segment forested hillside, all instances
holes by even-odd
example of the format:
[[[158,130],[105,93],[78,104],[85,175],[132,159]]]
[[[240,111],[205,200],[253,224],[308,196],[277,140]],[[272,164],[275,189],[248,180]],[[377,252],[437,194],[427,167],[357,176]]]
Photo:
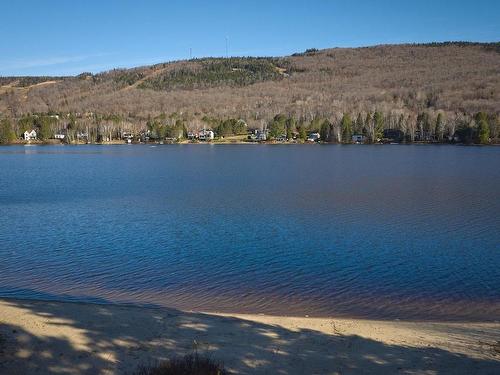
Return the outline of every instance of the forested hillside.
[[[17,137],[27,128],[33,126],[41,127],[40,118],[47,116],[47,135],[63,129],[95,128],[97,134],[103,126],[113,129],[110,134],[125,131],[140,131],[155,121],[166,126],[181,126],[187,129],[198,129],[209,125],[215,127],[230,119],[243,119],[251,128],[278,126],[277,132],[297,132],[301,129],[322,131],[327,140],[342,141],[344,128],[349,125],[350,133],[361,132],[373,141],[386,129],[398,129],[410,142],[417,138],[439,140],[452,135],[459,129],[470,132],[470,138],[478,138],[482,126],[488,126],[487,138],[498,139],[498,116],[500,112],[500,43],[444,43],[420,45],[391,45],[351,49],[341,48],[322,50],[312,49],[286,57],[274,58],[207,58],[173,62],[129,69],[119,69],[97,74],[83,73],[75,77],[0,77],[0,117],[9,121],[10,137]]]

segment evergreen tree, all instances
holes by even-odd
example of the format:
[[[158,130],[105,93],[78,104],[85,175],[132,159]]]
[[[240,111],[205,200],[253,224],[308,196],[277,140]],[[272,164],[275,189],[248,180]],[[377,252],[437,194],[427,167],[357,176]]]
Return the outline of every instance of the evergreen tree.
[[[319,132],[321,129],[321,125],[323,124],[324,120],[318,117],[316,117],[310,122],[309,127],[309,131],[312,132]]]
[[[170,138],[180,139],[188,137],[187,136],[187,130],[184,121],[178,118],[172,126],[167,126],[165,129],[166,136]]]
[[[232,128],[234,136],[235,135],[242,135],[247,134],[247,126],[246,122],[241,119],[239,119],[234,122],[233,123]]]
[[[281,115],[276,115],[271,122],[270,122],[268,127],[269,133],[270,138],[276,138],[284,134],[286,134],[286,122],[287,118],[283,115],[279,114]]]
[[[426,133],[426,138],[432,138],[432,130],[430,118],[428,113],[424,112],[422,118],[422,125],[425,135]]]
[[[492,114],[494,115],[491,115],[488,121],[488,122],[490,126],[490,137],[493,138],[498,138],[498,137],[500,133],[500,120],[497,114]]]
[[[352,121],[349,115],[350,114],[344,114],[342,119],[341,121],[342,141],[345,143],[351,143],[352,139]]]
[[[361,113],[358,113],[357,120],[356,118],[354,129],[354,133],[357,134],[362,134],[363,132],[364,124],[363,119]]]
[[[384,118],[382,114],[378,111],[376,111],[373,118],[374,124],[374,137],[378,142],[378,140],[383,138],[384,128]]]
[[[367,113],[364,124],[363,131],[363,135],[367,136],[370,143],[373,143],[374,139],[373,130],[373,123],[371,113]]]
[[[237,135],[246,134],[247,130],[247,125],[243,120],[239,119],[230,118],[220,122],[215,128],[216,133],[220,136],[224,136]]]
[[[51,126],[51,122],[49,118],[47,117],[42,117],[37,120],[38,132],[38,138],[42,140],[46,140],[52,138],[53,136],[53,132]]]
[[[435,133],[438,140],[441,141],[443,140],[444,128],[443,117],[441,113],[439,113],[436,120],[435,127]]]
[[[36,126],[35,123],[36,117],[31,115],[26,115],[28,116],[24,116],[18,120],[18,124],[19,130],[20,133],[24,133],[26,131],[30,131]]]
[[[330,124],[328,120],[324,120],[321,125],[320,130],[320,139],[325,142],[329,141],[330,135]]]
[[[364,123],[364,130],[367,134],[368,132],[369,125],[372,120],[372,118],[371,113],[367,113]]]
[[[477,129],[477,138],[476,140],[478,143],[485,144],[489,143],[490,139],[490,127],[488,123],[488,118],[485,113],[480,112],[476,115]]]
[[[5,119],[0,121],[0,144],[7,144],[12,142],[15,140],[16,136],[12,128],[12,124],[11,123],[8,119]]]
[[[286,138],[289,140],[293,138],[293,131],[294,131],[296,126],[296,122],[295,118],[291,117],[286,120]]]
[[[307,133],[304,124],[302,124],[298,126],[299,138],[299,139],[304,140],[308,139],[307,138]]]

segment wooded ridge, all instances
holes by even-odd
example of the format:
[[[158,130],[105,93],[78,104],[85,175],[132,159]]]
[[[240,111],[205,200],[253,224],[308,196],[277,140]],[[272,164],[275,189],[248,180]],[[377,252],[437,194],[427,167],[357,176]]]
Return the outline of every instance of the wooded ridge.
[[[285,57],[251,57],[205,58],[171,62],[129,69],[116,69],[98,74],[84,73],[74,77],[0,77],[0,118],[4,120],[0,133],[0,142],[19,137],[28,128],[35,127],[48,137],[59,131],[93,128],[97,139],[103,126],[112,137],[126,131],[136,133],[151,127],[155,121],[166,127],[176,126],[188,130],[219,127],[226,120],[243,120],[249,128],[271,128],[282,123],[276,133],[299,133],[302,128],[307,132],[318,131],[330,141],[345,141],[349,134],[362,133],[372,142],[383,136],[384,130],[400,130],[404,141],[451,139],[459,130],[473,141],[495,141],[499,136],[498,116],[500,112],[500,43],[447,42],[443,43],[404,45],[386,45],[358,48],[311,49]],[[344,130],[351,123],[350,133]]]

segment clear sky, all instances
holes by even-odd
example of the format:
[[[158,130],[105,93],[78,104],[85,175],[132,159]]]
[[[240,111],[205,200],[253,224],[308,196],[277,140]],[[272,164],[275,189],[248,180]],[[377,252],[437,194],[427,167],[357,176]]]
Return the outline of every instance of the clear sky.
[[[314,0],[268,0],[240,1],[204,0],[165,1],[155,0],[1,0],[0,5],[0,75],[73,75],[85,71],[97,72],[117,67],[129,67],[173,60],[189,58],[191,49],[193,57],[222,56],[226,55],[226,37],[228,41],[229,55],[276,56],[289,54],[309,48],[352,47],[378,44],[461,40],[489,42],[500,41],[500,0]]]

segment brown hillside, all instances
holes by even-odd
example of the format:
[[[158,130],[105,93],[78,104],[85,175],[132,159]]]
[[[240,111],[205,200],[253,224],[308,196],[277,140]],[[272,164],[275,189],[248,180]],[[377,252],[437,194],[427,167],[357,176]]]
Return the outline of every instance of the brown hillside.
[[[219,117],[240,117],[256,123],[267,121],[279,112],[310,120],[316,116],[331,117],[344,112],[354,113],[378,110],[388,112],[414,114],[423,110],[450,113],[500,112],[500,44],[445,43],[425,45],[394,45],[349,49],[344,48],[315,51],[282,58],[253,58],[205,59],[182,61],[124,70],[115,70],[95,75],[83,74],[77,77],[28,77],[0,78],[0,112],[14,117],[31,112],[93,112],[105,114],[113,113],[133,118],[142,118],[175,112],[197,117],[204,115]]]

